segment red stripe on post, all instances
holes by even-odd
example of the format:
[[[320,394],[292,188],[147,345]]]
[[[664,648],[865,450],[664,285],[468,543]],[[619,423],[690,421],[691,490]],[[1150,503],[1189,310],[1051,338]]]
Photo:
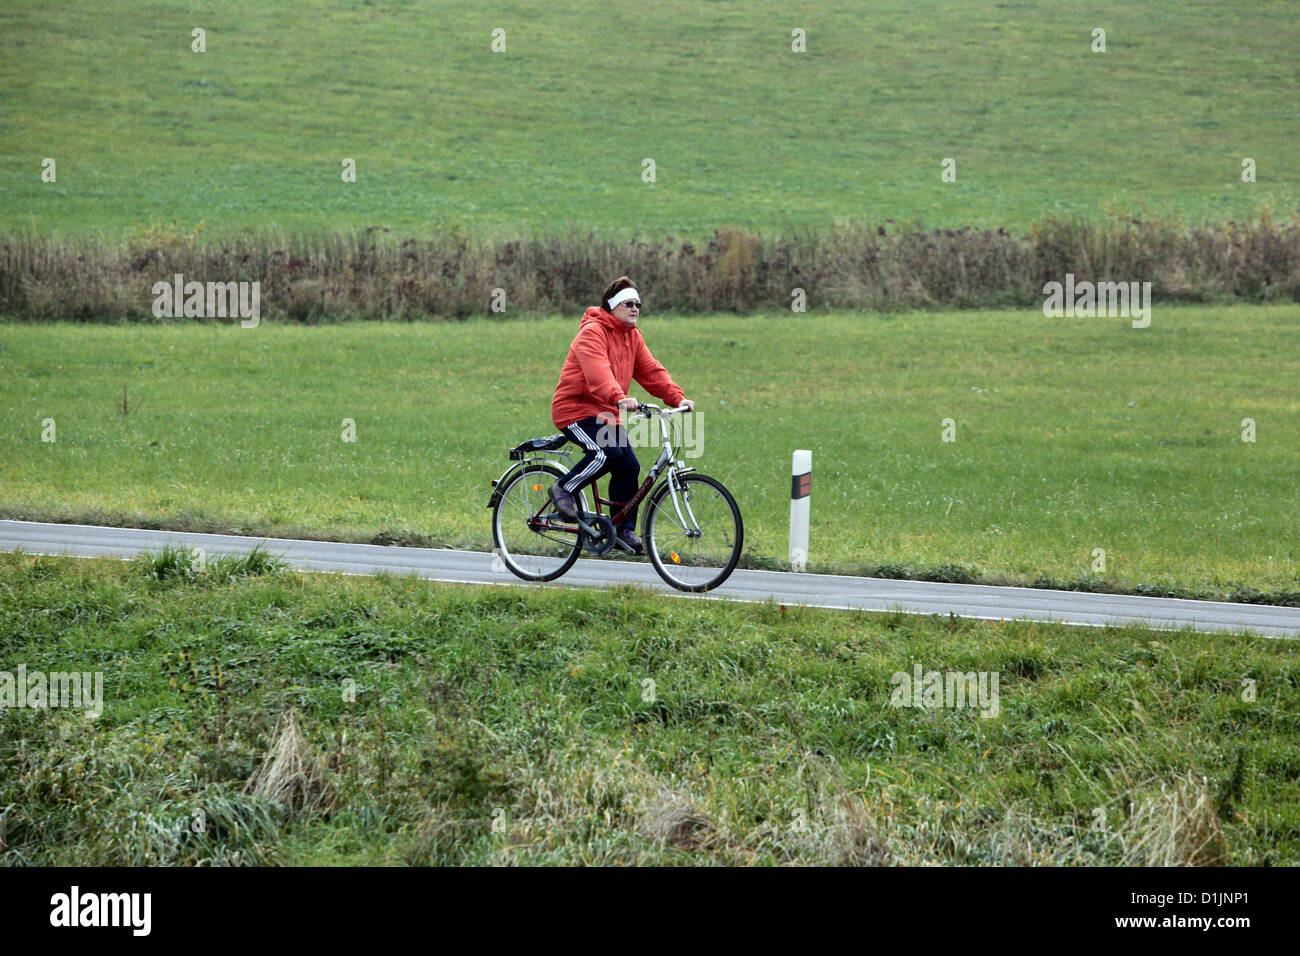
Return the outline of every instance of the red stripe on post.
[[[792,499],[797,499],[810,496],[811,473],[805,473],[800,475],[792,476]]]

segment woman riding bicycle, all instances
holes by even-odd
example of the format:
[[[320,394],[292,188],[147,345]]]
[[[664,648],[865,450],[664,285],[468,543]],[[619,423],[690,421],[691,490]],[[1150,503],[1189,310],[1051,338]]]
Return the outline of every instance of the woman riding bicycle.
[[[631,280],[623,275],[609,284],[602,294],[601,306],[588,308],[580,321],[580,331],[571,344],[553,397],[552,418],[555,426],[586,451],[584,457],[548,491],[560,515],[572,521],[577,515],[576,492],[607,473],[611,474],[609,492],[615,511],[631,499],[637,491],[640,463],[619,420],[619,410],[635,410],[640,403],[626,394],[633,378],[652,395],[673,407],[693,406],[663,366],[650,353],[637,326],[642,301]],[[639,555],[644,551],[634,531],[637,510],[633,508],[617,531],[620,538]]]

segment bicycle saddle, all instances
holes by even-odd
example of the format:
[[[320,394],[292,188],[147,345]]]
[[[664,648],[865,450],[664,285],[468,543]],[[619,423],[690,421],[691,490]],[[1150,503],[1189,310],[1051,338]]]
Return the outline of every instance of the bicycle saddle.
[[[509,456],[513,460],[520,460],[529,452],[557,449],[569,441],[569,437],[562,432],[554,435],[527,440],[511,450]]]

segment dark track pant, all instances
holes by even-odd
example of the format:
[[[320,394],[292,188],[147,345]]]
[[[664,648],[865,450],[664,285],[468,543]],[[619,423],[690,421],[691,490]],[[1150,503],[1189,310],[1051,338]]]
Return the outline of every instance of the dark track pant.
[[[574,495],[583,487],[606,474],[610,475],[608,499],[618,503],[611,508],[616,511],[634,496],[638,488],[640,463],[629,443],[625,428],[621,425],[607,425],[594,417],[580,420],[562,430],[585,451],[583,458],[558,482],[563,489]],[[617,530],[635,527],[637,508],[633,510]]]

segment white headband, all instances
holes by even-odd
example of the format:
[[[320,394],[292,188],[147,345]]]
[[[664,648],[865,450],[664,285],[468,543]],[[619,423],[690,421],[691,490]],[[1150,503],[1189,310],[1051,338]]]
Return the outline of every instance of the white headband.
[[[624,301],[631,299],[641,300],[638,292],[633,288],[629,287],[612,296],[609,301],[609,310],[611,311]]]

